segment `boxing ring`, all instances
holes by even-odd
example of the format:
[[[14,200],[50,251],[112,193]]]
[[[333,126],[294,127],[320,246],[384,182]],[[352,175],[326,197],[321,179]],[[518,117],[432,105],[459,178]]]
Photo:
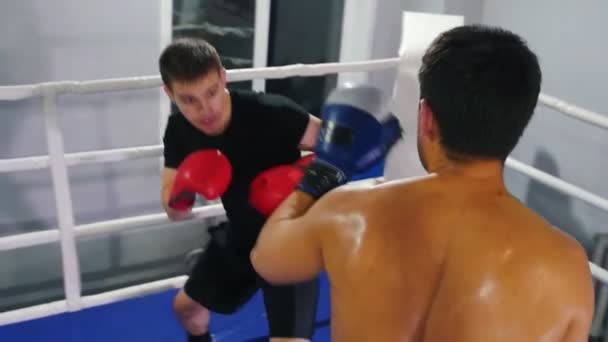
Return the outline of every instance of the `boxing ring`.
[[[162,223],[170,224],[164,213],[139,216],[80,225],[75,224],[68,174],[68,168],[79,165],[126,161],[134,159],[162,157],[162,145],[156,145],[73,153],[65,153],[60,121],[61,109],[58,105],[58,98],[65,94],[84,94],[155,88],[163,86],[159,76],[96,80],[81,82],[68,81],[6,87],[0,87],[0,101],[17,101],[39,97],[43,105],[48,148],[48,155],[0,160],[0,173],[50,169],[56,204],[58,227],[54,229],[15,235],[0,238],[0,250],[9,250],[56,242],[60,244],[65,299],[48,303],[0,313],[0,341],[29,340],[23,337],[43,337],[47,340],[78,341],[84,340],[119,341],[119,336],[140,340],[179,340],[182,332],[173,316],[171,302],[176,290],[181,287],[186,279],[185,275],[138,285],[93,295],[83,295],[79,263],[76,248],[78,239],[109,234]],[[366,72],[399,68],[401,58],[385,59],[343,63],[301,64],[277,67],[227,70],[228,83],[256,79],[275,79],[299,76],[317,76],[342,73]],[[212,318],[212,328],[219,341],[252,340],[263,337],[266,332],[262,300],[257,296],[233,317],[217,315]],[[608,211],[608,200],[588,191],[512,158],[508,158],[506,167],[558,191],[604,211]],[[608,117],[579,107],[541,92],[538,104],[600,128],[608,129]],[[327,278],[323,275],[316,340],[329,340],[329,290]],[[199,221],[225,214],[219,203],[195,207],[193,221]],[[375,170],[369,174],[361,175],[350,186],[367,186],[382,178],[382,170]],[[597,285],[608,283],[608,271],[589,260],[589,266]],[[160,331],[155,331],[144,338],[140,330],[148,330],[161,320],[171,327]],[[128,324],[134,314],[141,320],[151,320],[151,324],[145,326]],[[109,318],[114,327],[100,322]]]

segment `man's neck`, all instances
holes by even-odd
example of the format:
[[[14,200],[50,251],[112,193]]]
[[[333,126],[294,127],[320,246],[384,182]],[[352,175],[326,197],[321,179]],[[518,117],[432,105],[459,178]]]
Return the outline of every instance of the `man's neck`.
[[[489,183],[493,183],[497,186],[504,187],[504,180],[503,176],[504,164],[501,160],[480,160],[458,161],[451,160],[447,158],[443,158],[435,163],[435,164],[430,171],[438,175],[442,175],[460,177],[473,180],[477,180]]]
[[[228,118],[227,119],[223,130],[224,133],[227,130],[231,123],[233,118],[232,117],[232,102],[231,95],[230,91],[226,88],[224,88],[224,93],[225,91],[223,102],[224,100],[224,117]]]
[[[232,95],[230,91],[226,88],[223,90],[225,91],[224,102],[225,102],[224,105],[225,114],[229,116],[229,119],[231,119],[232,113],[232,101],[231,99]]]

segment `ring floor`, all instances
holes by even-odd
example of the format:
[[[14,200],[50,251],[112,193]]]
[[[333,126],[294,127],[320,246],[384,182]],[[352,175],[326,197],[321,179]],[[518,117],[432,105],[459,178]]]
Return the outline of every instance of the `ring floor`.
[[[0,327],[0,341],[7,342],[59,341],[64,342],[109,342],[144,341],[149,342],[186,341],[186,335],[173,314],[172,303],[177,290],[171,290],[155,294],[141,297],[71,313],[66,313]],[[211,328],[215,341],[238,342],[268,341],[268,329],[262,297],[260,291],[241,310],[231,315],[212,314]],[[326,275],[322,273],[316,325],[313,341],[330,341],[330,305],[328,280]]]

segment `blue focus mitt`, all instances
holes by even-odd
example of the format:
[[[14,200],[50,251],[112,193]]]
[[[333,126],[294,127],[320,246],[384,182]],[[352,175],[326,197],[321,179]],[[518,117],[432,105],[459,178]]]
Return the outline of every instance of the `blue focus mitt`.
[[[382,114],[383,107],[380,89],[368,86],[357,86],[345,88],[339,88],[333,91],[328,98],[322,112],[322,123],[315,148],[315,158],[307,169],[298,189],[309,194],[317,199],[327,192],[350,181],[353,175],[365,171],[385,156],[396,142],[402,137],[402,129],[397,118],[391,114],[381,121],[377,118]]]

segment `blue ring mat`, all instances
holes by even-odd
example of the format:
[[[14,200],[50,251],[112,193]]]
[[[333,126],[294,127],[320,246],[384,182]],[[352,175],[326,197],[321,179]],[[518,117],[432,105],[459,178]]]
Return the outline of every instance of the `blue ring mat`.
[[[178,290],[170,290],[155,294],[131,299],[70,313],[66,313],[0,327],[0,341],[21,342],[37,341],[62,342],[101,342],[144,341],[149,342],[186,341],[186,335],[173,313],[173,300]],[[259,291],[252,299],[236,313],[231,315],[212,314],[210,327],[216,341],[268,341],[268,326],[261,292]],[[317,317],[313,341],[330,341],[330,309],[329,286],[326,274],[320,276],[320,292],[317,311]]]

